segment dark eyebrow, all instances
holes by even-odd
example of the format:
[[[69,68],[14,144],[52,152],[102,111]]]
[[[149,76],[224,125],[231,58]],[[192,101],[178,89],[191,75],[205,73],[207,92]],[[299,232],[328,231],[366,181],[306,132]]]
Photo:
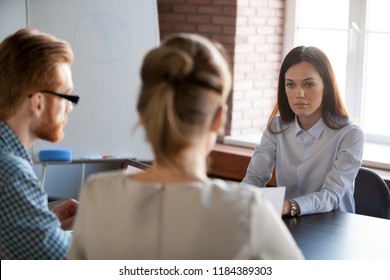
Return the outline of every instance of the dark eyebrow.
[[[310,77],[308,78],[303,79],[303,81],[318,80],[316,78]],[[295,80],[286,78],[285,80],[288,81],[290,81],[295,82],[293,81]]]

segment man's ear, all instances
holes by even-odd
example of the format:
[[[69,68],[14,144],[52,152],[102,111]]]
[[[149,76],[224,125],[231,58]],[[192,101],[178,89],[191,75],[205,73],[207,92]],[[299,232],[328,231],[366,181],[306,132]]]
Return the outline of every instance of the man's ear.
[[[226,118],[227,105],[225,104],[221,105],[220,105],[217,110],[213,120],[211,124],[211,129],[212,131],[217,133],[218,134],[222,133],[224,130],[224,129]]]
[[[33,115],[37,117],[40,117],[42,114],[44,110],[45,105],[46,105],[44,96],[41,94],[38,93],[33,95],[29,98],[30,100],[30,109]]]

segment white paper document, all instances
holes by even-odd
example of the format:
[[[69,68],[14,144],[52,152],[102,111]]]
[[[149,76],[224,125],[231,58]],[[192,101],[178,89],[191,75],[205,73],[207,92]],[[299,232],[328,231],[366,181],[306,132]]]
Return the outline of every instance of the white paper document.
[[[260,189],[264,196],[265,197],[269,200],[274,207],[277,213],[281,216],[282,216],[283,203],[285,195],[285,187],[283,187],[277,186],[279,187],[274,187],[260,188]]]

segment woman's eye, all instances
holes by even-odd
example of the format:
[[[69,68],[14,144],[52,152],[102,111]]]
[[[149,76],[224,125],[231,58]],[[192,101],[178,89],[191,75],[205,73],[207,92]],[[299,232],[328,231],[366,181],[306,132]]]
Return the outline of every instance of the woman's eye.
[[[291,88],[295,87],[294,86],[294,84],[292,83],[286,83],[286,87]]]
[[[315,84],[313,83],[307,83],[304,85],[308,88],[311,88],[315,86]]]

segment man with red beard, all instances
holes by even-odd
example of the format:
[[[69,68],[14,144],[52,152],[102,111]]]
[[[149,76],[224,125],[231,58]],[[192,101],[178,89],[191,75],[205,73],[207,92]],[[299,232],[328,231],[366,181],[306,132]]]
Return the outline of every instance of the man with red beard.
[[[78,101],[80,97],[73,94],[73,84],[70,67],[73,60],[73,53],[69,44],[52,36],[33,29],[26,29],[20,30],[6,38],[0,45],[0,255],[1,259],[64,259],[72,241],[71,234],[64,230],[72,226],[78,203],[72,199],[64,202],[49,210],[47,194],[40,187],[40,182],[33,170],[31,159],[28,152],[37,138],[53,142],[60,141],[64,135],[63,129],[67,121],[67,115]]]

